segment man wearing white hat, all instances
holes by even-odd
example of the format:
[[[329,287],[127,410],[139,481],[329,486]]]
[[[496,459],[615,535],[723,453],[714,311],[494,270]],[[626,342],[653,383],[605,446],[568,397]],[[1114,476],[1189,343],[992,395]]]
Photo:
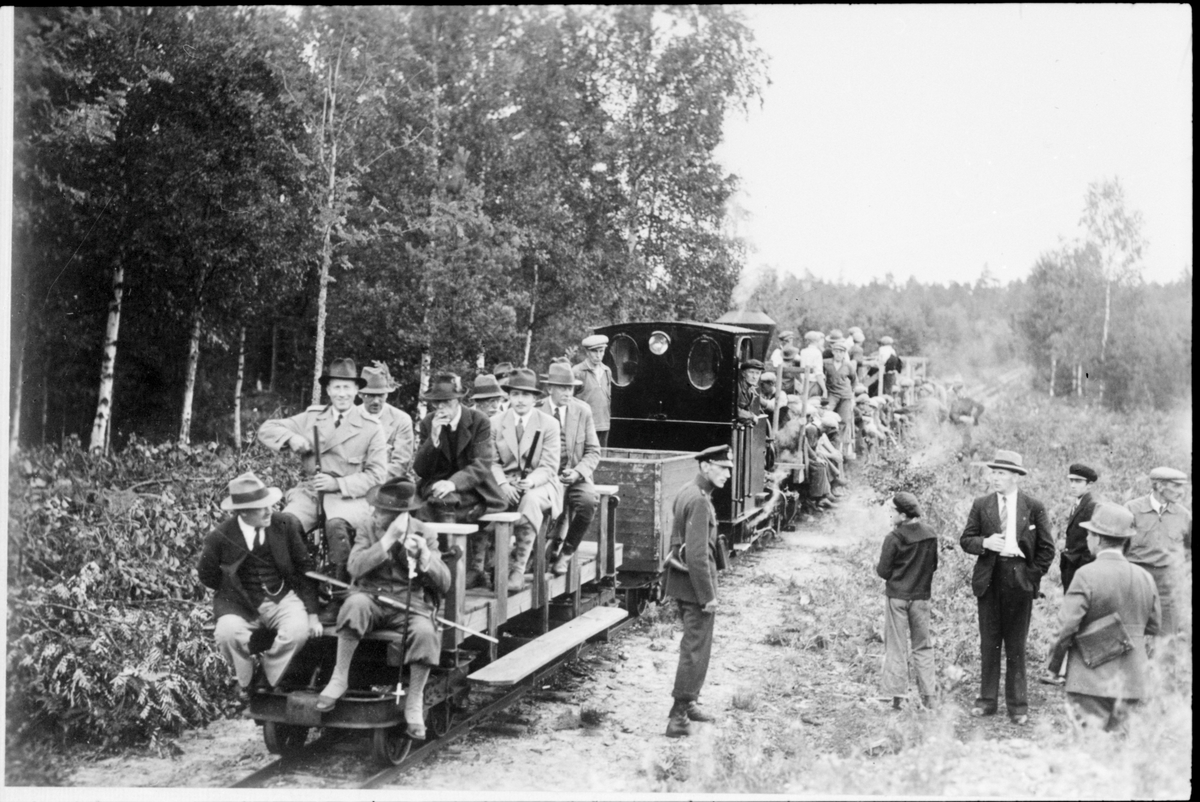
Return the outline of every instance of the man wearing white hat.
[[[1190,607],[1190,588],[1185,587],[1183,567],[1191,552],[1192,519],[1190,512],[1182,503],[1187,477],[1184,472],[1163,465],[1150,471],[1151,494],[1128,501],[1126,506],[1133,513],[1136,535],[1132,538],[1127,556],[1130,562],[1147,570],[1155,580],[1162,606],[1162,632],[1169,637],[1180,632],[1177,608],[1180,603]]]
[[[1056,675],[1068,653],[1066,689],[1068,701],[1077,726],[1096,726],[1106,731],[1123,730],[1128,710],[1147,694],[1147,661],[1146,638],[1160,631],[1160,599],[1151,574],[1129,562],[1125,555],[1134,532],[1134,514],[1120,505],[1103,501],[1096,506],[1089,521],[1080,524],[1089,531],[1088,546],[1096,560],[1078,568],[1065,595],[1060,612],[1061,627],[1052,650],[1049,672]]]
[[[276,686],[294,655],[310,637],[321,636],[315,586],[305,573],[312,569],[299,520],[290,514],[273,515],[272,508],[283,496],[278,488],[268,488],[254,473],[246,473],[231,481],[221,509],[235,513],[206,535],[197,571],[202,584],[214,590],[215,640],[219,650],[233,666],[240,687],[248,692],[256,685]],[[263,674],[256,675],[256,655]]]
[[[1005,657],[1005,697],[1008,715],[1014,724],[1023,725],[1028,721],[1028,703],[1026,665],[1026,645],[1033,604],[1041,579],[1053,561],[1056,551],[1045,508],[1040,501],[1018,490],[1018,479],[1028,473],[1018,452],[998,450],[988,466],[993,492],[975,499],[959,542],[963,550],[978,557],[972,577],[972,589],[977,599],[981,648],[981,691],[971,711],[972,716],[988,716],[997,713],[1002,645]]]
[[[610,339],[606,335],[596,334],[584,338],[581,343],[586,359],[573,367],[574,377],[582,382],[578,398],[591,407],[597,435],[601,448],[607,447],[608,434],[610,429],[612,376],[611,369],[602,362]]]
[[[386,364],[376,361],[374,367],[363,367],[361,377],[366,382],[358,391],[363,400],[364,411],[378,420],[383,428],[389,451],[387,474],[387,479],[406,478],[411,471],[415,442],[412,418],[405,412],[393,406],[386,401],[387,396],[396,389]]]

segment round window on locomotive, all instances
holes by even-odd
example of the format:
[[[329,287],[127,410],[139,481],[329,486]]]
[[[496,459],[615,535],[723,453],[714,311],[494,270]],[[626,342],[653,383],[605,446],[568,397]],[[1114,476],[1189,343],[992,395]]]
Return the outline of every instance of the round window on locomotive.
[[[649,342],[649,350],[655,355],[660,356],[666,352],[670,345],[670,337],[665,333],[661,331],[655,331],[650,335]]]
[[[716,342],[706,337],[702,337],[693,343],[690,350],[687,363],[688,377],[693,386],[700,390],[706,390],[712,387],[715,382],[720,364],[720,351]]]
[[[634,379],[637,371],[639,360],[639,350],[637,344],[630,336],[623,334],[618,334],[612,340],[609,347],[609,354],[612,358],[614,370],[613,381],[617,386],[628,386]]]

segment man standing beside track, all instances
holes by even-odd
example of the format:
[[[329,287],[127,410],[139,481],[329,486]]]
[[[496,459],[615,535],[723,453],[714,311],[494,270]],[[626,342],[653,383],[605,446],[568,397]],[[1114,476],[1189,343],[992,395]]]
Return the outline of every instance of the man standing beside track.
[[[610,429],[611,399],[613,379],[611,369],[602,362],[610,340],[605,335],[595,334],[584,338],[581,343],[584,350],[585,360],[573,366],[573,375],[583,383],[579,391],[579,399],[591,407],[598,440],[602,449],[607,447],[608,434]]]
[[[689,735],[689,721],[714,721],[713,717],[696,704],[706,677],[711,654],[717,599],[717,571],[724,566],[725,556],[717,538],[717,519],[711,500],[711,493],[727,484],[734,466],[728,446],[715,446],[696,454],[699,472],[694,482],[685,486],[674,501],[670,555],[664,568],[664,595],[676,599],[683,628],[679,659],[672,696],[676,699],[670,711],[666,734],[669,738]]]
[[[1182,503],[1187,476],[1182,471],[1164,466],[1153,469],[1149,476],[1152,487],[1151,494],[1131,500],[1125,506],[1134,514],[1136,533],[1130,543],[1126,556],[1130,563],[1146,569],[1154,579],[1161,602],[1161,629],[1164,639],[1179,635],[1181,629],[1177,609],[1181,600],[1190,608],[1190,588],[1185,587],[1187,572],[1183,568],[1190,558],[1192,530],[1191,513]]]

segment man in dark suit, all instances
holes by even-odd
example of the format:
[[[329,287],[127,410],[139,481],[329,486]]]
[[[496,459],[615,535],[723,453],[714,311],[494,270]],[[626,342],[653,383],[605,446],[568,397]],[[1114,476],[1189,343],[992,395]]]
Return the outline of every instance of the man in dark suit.
[[[1005,651],[1005,695],[1008,714],[1013,723],[1022,725],[1028,722],[1028,707],[1025,653],[1033,602],[1041,580],[1053,560],[1055,549],[1045,509],[1041,502],[1018,490],[1018,478],[1027,474],[1020,453],[998,450],[992,462],[987,463],[994,492],[975,499],[959,543],[963,550],[979,556],[973,572],[972,589],[977,598],[981,646],[981,692],[971,711],[972,716],[994,715],[997,711],[1001,649]]]
[[[272,506],[283,497],[279,488],[269,488],[251,472],[231,480],[221,509],[237,513],[214,528],[206,537],[198,565],[198,576],[204,585],[214,590],[215,638],[218,648],[233,666],[240,687],[248,692],[256,686],[276,686],[293,657],[310,636],[319,637],[323,631],[319,621],[315,585],[304,573],[313,569],[303,539],[303,526],[295,516],[287,513],[272,514]],[[256,661],[263,671],[256,673]]]
[[[1060,557],[1061,580],[1064,594],[1068,591],[1075,572],[1081,567],[1089,563],[1094,559],[1088,547],[1088,530],[1082,524],[1090,519],[1097,502],[1091,492],[1091,486],[1100,478],[1095,470],[1085,465],[1077,463],[1070,465],[1068,479],[1073,495],[1078,499],[1066,527],[1065,544]]]
[[[1160,623],[1160,600],[1153,578],[1147,571],[1129,562],[1125,556],[1134,533],[1134,514],[1120,505],[1102,501],[1096,507],[1090,520],[1081,525],[1090,532],[1089,545],[1096,559],[1077,571],[1065,597],[1060,612],[1061,627],[1052,652],[1050,670],[1057,673],[1064,657],[1069,654],[1066,689],[1069,703],[1076,724],[1082,727],[1096,726],[1106,731],[1123,730],[1128,712],[1146,693],[1147,655],[1146,638],[1158,634]],[[1106,630],[1104,618],[1116,613],[1125,638],[1132,648],[1103,662],[1087,661],[1076,636]]]
[[[712,492],[728,483],[734,465],[728,446],[715,446],[696,455],[700,470],[695,480],[684,487],[674,501],[670,554],[664,568],[664,596],[676,599],[683,630],[676,676],[672,695],[675,701],[670,711],[666,736],[681,737],[689,734],[689,721],[714,721],[713,717],[696,704],[706,677],[711,654],[717,599],[717,572],[724,564],[724,555],[718,542],[718,525],[711,499]]]
[[[433,410],[422,419],[419,428],[419,444],[413,462],[413,471],[417,476],[418,493],[424,504],[415,516],[422,521],[474,522],[483,514],[502,511],[508,506],[493,476],[492,467],[495,457],[491,427],[487,416],[460,403],[463,395],[453,377],[448,374],[441,374],[434,377],[422,398]],[[482,559],[486,554],[486,542],[481,535],[471,538],[472,559],[478,558],[482,570]]]
[[[554,362],[542,380],[550,395],[538,403],[538,408],[558,421],[561,433],[560,480],[564,488],[565,508],[569,519],[566,532],[552,568],[554,575],[566,574],[570,560],[591,524],[599,503],[599,497],[593,484],[594,472],[600,461],[601,450],[590,407],[572,396],[575,387],[582,386],[582,382],[574,377],[569,362]]]

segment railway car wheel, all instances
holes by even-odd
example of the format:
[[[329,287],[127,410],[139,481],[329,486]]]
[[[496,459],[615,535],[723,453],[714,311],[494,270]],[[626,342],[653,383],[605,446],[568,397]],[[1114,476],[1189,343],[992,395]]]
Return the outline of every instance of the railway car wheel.
[[[309,728],[304,726],[265,721],[263,727],[264,742],[269,752],[285,758],[295,756],[301,752],[306,742]]]
[[[642,615],[645,611],[648,605],[650,598],[650,593],[642,588],[629,589],[625,593],[625,608],[631,617],[637,617]]]
[[[449,731],[453,723],[454,712],[451,700],[447,699],[431,708],[427,717],[427,726],[430,732],[434,737],[441,738]]]
[[[372,735],[372,758],[385,766],[395,766],[402,762],[411,749],[412,741],[406,736],[403,724],[395,727],[384,727],[373,730]]]

